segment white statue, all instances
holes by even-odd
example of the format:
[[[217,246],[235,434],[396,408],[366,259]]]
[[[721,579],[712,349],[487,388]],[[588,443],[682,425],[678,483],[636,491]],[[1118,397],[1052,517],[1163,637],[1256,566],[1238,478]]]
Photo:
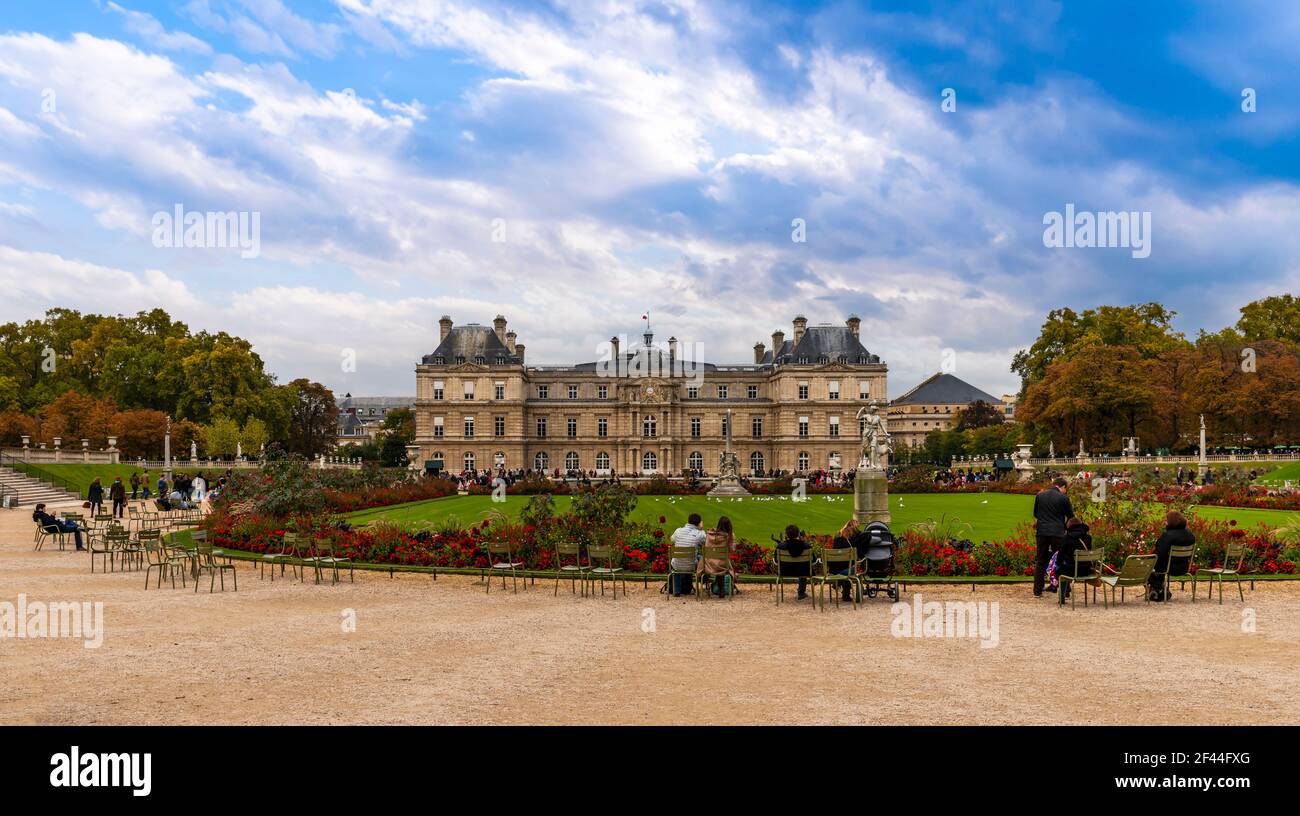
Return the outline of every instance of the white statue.
[[[861,458],[857,469],[886,469],[889,464],[889,458],[893,451],[892,437],[888,433],[885,420],[878,412],[878,408],[885,404],[877,400],[873,400],[857,411],[857,417],[861,423]]]

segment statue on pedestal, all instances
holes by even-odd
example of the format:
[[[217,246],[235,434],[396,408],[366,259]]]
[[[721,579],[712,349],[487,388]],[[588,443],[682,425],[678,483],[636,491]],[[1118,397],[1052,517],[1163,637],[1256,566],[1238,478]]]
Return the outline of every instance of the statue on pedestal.
[[[887,430],[886,421],[877,410],[884,404],[877,400],[873,400],[858,411],[857,416],[861,423],[861,453],[858,470],[870,469],[881,470],[887,469],[893,450],[892,438]]]

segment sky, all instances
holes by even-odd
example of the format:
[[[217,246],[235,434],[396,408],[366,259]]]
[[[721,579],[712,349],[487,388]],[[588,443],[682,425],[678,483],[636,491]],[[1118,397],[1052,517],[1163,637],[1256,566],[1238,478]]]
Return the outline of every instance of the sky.
[[[752,347],[803,314],[812,325],[862,317],[862,342],[889,365],[889,395],[898,396],[951,360],[954,374],[995,395],[1017,391],[1010,357],[1033,341],[1049,309],[1162,301],[1187,335],[1232,324],[1247,301],[1300,288],[1300,5],[1282,2],[848,2],[804,3],[367,0],[2,0],[0,13],[0,321],[36,319],[53,306],[124,315],[161,306],[193,327],[249,338],[281,383],[302,375],[355,395],[413,394],[415,362],[437,345],[439,316],[488,325],[503,313],[534,365],[591,361],[611,335],[639,336],[647,311],[658,342],[672,335],[717,363],[751,362]],[[1150,213],[1149,255],[1124,247],[1046,246],[1045,217],[1075,211]],[[169,247],[157,227],[175,210],[257,215],[257,243]]]

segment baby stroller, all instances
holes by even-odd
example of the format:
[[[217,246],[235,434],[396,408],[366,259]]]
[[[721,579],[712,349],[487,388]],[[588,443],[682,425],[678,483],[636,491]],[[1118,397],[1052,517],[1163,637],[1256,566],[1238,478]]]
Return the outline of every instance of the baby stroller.
[[[899,597],[899,583],[894,579],[895,573],[894,556],[895,540],[887,524],[880,521],[874,521],[867,524],[854,541],[858,556],[862,585],[868,598],[874,598],[881,590],[892,600],[897,601]]]

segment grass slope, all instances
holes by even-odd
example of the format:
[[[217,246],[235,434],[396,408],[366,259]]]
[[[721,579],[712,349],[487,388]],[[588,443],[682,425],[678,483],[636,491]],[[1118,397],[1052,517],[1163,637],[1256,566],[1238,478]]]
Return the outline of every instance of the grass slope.
[[[31,473],[38,478],[42,478],[42,472],[54,475],[70,481],[79,488],[82,499],[86,497],[89,485],[95,477],[99,477],[106,491],[115,477],[120,476],[130,492],[130,477],[133,472],[143,475],[143,468],[130,464],[113,465],[109,464],[43,464],[33,467],[16,466],[17,470]],[[203,469],[186,468],[176,467],[174,472],[194,474],[203,471],[209,476],[215,473],[219,475],[222,471],[211,468]],[[159,468],[150,469],[150,490],[156,492],[156,482],[159,475]]]

